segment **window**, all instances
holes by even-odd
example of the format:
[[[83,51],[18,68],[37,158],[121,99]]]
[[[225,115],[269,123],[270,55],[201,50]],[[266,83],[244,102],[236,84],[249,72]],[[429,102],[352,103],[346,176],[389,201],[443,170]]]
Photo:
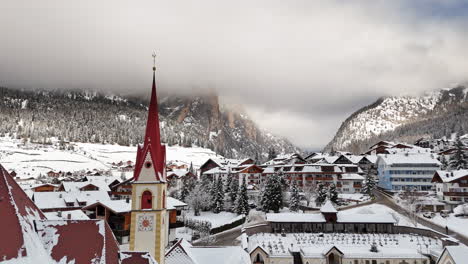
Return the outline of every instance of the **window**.
[[[141,198],[141,209],[152,209],[152,194],[151,192],[147,190],[148,191],[144,191]]]

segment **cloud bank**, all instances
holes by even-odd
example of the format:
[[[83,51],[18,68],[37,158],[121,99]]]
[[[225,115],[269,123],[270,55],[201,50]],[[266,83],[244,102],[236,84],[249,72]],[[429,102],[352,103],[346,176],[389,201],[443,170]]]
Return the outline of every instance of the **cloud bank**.
[[[3,1],[0,19],[0,85],[13,87],[78,88],[111,90],[121,93],[144,93],[148,91],[151,72],[151,52],[157,50],[158,83],[162,91],[189,93],[198,88],[216,89],[225,101],[242,104],[261,126],[287,138],[301,147],[323,147],[332,137],[342,121],[352,112],[384,95],[417,94],[466,80],[468,76],[468,7],[462,0],[368,1],[319,0],[269,1],[109,1]]]

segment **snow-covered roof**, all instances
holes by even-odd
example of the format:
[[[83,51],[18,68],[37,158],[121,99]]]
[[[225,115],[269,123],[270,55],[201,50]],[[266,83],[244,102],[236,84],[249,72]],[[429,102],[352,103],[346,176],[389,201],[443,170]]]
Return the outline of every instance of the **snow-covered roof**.
[[[378,158],[378,162],[382,161],[386,164],[388,165],[401,164],[428,164],[436,166],[440,166],[440,162],[432,155],[424,154],[407,154],[409,155],[403,154],[380,154]]]
[[[99,188],[99,190],[104,191],[110,191],[108,184],[110,184],[110,182],[108,183],[103,180],[102,181],[98,180],[93,180],[95,181],[75,182],[62,182],[62,185],[65,192],[70,192],[77,191],[81,190],[79,189],[88,185],[93,185]]]
[[[85,207],[82,208],[82,210],[88,210],[89,208],[93,208],[98,205],[101,205],[107,208],[113,212],[117,214],[129,212],[131,211],[131,201],[127,202],[126,200],[107,200],[105,201],[100,201],[90,204]]]
[[[217,247],[195,247],[185,240],[181,240],[172,246],[166,254],[165,261],[166,264],[205,264],[218,263],[241,264],[251,263],[249,255],[239,246]]]
[[[259,247],[267,253],[270,258],[275,257],[287,257],[292,258],[291,252],[300,252],[303,257],[310,258],[316,258],[325,259],[325,254],[335,247],[344,254],[344,258],[353,259],[420,259],[422,255],[420,250],[438,252],[442,252],[442,245],[441,241],[435,238],[416,235],[398,234],[381,234],[377,233],[367,234],[345,233],[288,233],[283,236],[271,233],[258,233],[248,237],[248,242],[247,251],[252,252],[255,248]],[[375,242],[378,252],[371,252],[370,249]]]
[[[79,207],[78,200],[82,201],[86,201],[87,205],[94,203],[98,201],[109,201],[110,197],[106,191],[78,191],[76,192],[38,192],[34,193],[33,198],[35,204],[41,209],[47,209],[66,208],[67,206],[65,203],[65,201],[73,203],[73,207]]]
[[[185,176],[189,171],[186,169],[177,169],[175,170],[174,170],[167,172],[167,175],[175,174],[176,176],[180,178],[181,177]],[[216,168],[218,168],[217,166]]]
[[[457,180],[463,177],[468,176],[468,170],[466,169],[462,170],[457,170],[449,171],[437,170],[436,172],[440,177],[443,182],[451,182],[455,180]]]
[[[325,213],[337,213],[337,212],[336,208],[335,208],[330,200],[327,200],[324,205],[321,206],[320,211],[320,212]]]
[[[340,223],[391,223],[393,224],[397,222],[391,214],[364,214],[354,213],[338,212],[337,217],[337,222]]]
[[[266,216],[266,220],[270,222],[319,222],[321,223],[326,222],[325,219],[322,214],[316,213],[267,213]]]
[[[345,173],[347,174],[342,174],[341,177],[342,180],[364,180],[364,177],[358,174],[354,173]]]
[[[456,263],[453,264],[466,263],[468,259],[468,247],[467,247],[463,245],[458,245],[460,246],[446,246],[445,251],[446,249],[448,253]]]
[[[187,204],[179,200],[172,197],[167,197],[166,199],[167,209],[176,209],[178,207],[183,207],[187,206]]]
[[[81,210],[68,210],[70,211],[56,212],[45,212],[44,214],[47,218],[49,220],[68,220],[66,219],[75,220],[89,220],[90,218]],[[61,216],[58,215],[62,214],[61,215]]]

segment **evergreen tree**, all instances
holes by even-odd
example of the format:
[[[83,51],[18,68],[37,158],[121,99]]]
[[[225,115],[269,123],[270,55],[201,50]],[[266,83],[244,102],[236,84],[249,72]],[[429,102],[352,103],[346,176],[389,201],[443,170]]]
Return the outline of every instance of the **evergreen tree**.
[[[189,171],[191,174],[196,175],[195,172],[194,168],[193,167],[193,163],[191,162],[190,164]]]
[[[224,208],[224,196],[223,185],[223,181],[221,177],[219,177],[216,183],[216,187],[215,204],[213,212],[216,213],[217,213],[221,212]]]
[[[227,178],[224,186],[224,190],[226,194],[230,195],[231,191],[232,177],[233,176],[229,173],[227,176]]]
[[[216,206],[218,191],[218,187],[217,180],[215,177],[210,185],[209,191],[210,197],[211,207],[211,209],[214,213]]]
[[[296,182],[294,181],[290,190],[290,196],[289,205],[289,209],[292,211],[297,211],[299,210],[300,200],[299,191],[297,187]]]
[[[465,147],[458,134],[457,136],[455,146],[456,147],[456,151],[452,156],[450,159],[449,164],[449,169],[454,170],[467,169],[468,167],[468,159],[467,154],[466,154],[464,149]]]
[[[274,174],[268,178],[265,186],[265,190],[262,195],[261,200],[261,206],[263,211],[268,212],[271,210],[277,214],[282,207],[283,203],[283,193],[282,189],[281,176],[278,174]]]
[[[182,201],[187,202],[187,198],[194,188],[196,183],[194,178],[192,177],[194,176],[189,176],[185,175],[187,176],[182,177],[182,184],[180,193],[180,197],[179,197]]]
[[[327,197],[327,189],[321,182],[319,185],[318,183],[317,190],[318,190],[317,193],[316,203],[317,205],[321,205],[326,201]]]
[[[376,183],[375,177],[372,173],[372,170],[368,170],[366,175],[363,187],[360,191],[364,194],[366,194],[373,198],[374,196],[374,191],[376,187],[377,184]]]
[[[231,203],[235,203],[237,199],[237,195],[239,190],[239,180],[235,178],[231,180],[230,192],[229,194],[231,201]]]
[[[242,185],[240,186],[236,201],[236,205],[235,212],[238,214],[243,214],[248,215],[250,208],[248,202],[247,187],[245,179],[245,175],[242,181]]]
[[[329,197],[330,201],[334,203],[334,204],[338,204],[338,193],[336,189],[336,185],[335,184],[331,184],[329,188]]]
[[[439,160],[441,164],[441,168],[442,170],[446,170],[448,167],[448,162],[446,158],[445,159],[445,155],[440,155],[440,159]]]

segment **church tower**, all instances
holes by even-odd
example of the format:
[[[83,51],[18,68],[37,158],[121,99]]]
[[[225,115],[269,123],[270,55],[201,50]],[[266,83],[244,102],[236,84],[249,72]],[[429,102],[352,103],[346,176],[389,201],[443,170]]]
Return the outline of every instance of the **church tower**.
[[[161,145],[157,98],[155,80],[155,73],[156,67],[153,65],[153,81],[145,136],[143,146],[138,145],[134,174],[134,179],[132,185],[132,205],[130,235],[130,251],[148,251],[155,259],[160,264],[164,264],[165,249],[167,238],[167,229],[168,221],[166,211],[166,170],[165,166],[166,162],[166,150],[165,145]],[[154,53],[152,58],[156,59]]]

